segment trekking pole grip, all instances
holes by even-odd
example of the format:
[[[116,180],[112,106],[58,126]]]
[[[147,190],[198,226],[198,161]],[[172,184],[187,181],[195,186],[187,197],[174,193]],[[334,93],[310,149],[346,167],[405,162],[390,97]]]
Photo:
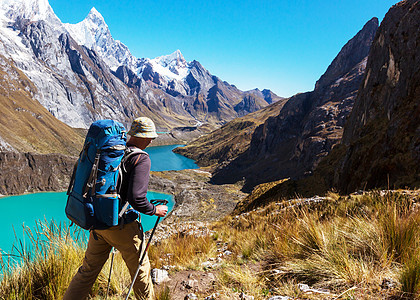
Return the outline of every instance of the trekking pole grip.
[[[167,205],[169,201],[165,199],[154,199],[149,202],[152,203],[154,205]]]

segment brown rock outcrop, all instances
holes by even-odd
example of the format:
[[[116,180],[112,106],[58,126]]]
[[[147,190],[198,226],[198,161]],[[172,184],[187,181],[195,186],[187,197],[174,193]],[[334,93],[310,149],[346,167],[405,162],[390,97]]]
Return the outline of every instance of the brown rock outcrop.
[[[47,191],[57,191],[67,189],[76,157],[54,154],[38,154],[26,153],[4,152],[0,152],[0,194],[5,194],[9,195],[16,194],[20,194],[28,192]]]

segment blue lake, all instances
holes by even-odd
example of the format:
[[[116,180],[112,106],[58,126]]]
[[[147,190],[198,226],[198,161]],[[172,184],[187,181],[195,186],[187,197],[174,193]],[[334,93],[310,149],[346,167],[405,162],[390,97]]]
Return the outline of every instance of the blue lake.
[[[184,145],[173,145],[169,146],[163,146],[149,147],[144,150],[150,155],[151,161],[151,171],[165,171],[174,170],[193,169],[197,169],[198,167],[193,160],[185,157],[179,154],[172,152],[172,150],[178,147]]]
[[[70,223],[66,216],[64,211],[66,203],[67,197],[65,192],[47,192],[5,197],[0,198],[0,229],[0,245],[1,253],[10,253],[13,243],[16,243],[17,238],[22,239],[23,235],[23,225],[32,228],[35,226],[36,221],[45,221],[50,222],[53,220],[57,223]],[[171,151],[179,145],[168,146],[150,147],[146,149],[150,156],[152,163],[152,170],[157,171],[176,170],[198,168],[194,161]],[[174,205],[173,197],[168,194],[153,192],[148,192],[148,199],[165,199],[169,201],[168,207],[170,211]],[[155,224],[157,217],[142,215],[141,218],[143,227],[145,231],[150,230]]]

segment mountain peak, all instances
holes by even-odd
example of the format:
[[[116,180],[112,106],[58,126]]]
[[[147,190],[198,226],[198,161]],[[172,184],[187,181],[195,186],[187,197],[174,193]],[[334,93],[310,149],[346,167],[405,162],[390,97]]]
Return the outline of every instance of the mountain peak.
[[[97,46],[101,47],[102,46],[112,39],[112,38],[107,25],[102,15],[93,7],[92,8],[89,13],[84,20],[76,24],[64,24],[67,30],[76,41],[80,44],[88,47],[89,48],[94,48]]]
[[[46,20],[53,21],[55,24],[58,20],[57,16],[54,13],[48,1],[49,0],[2,0],[0,3],[0,10],[4,11],[4,15],[10,19],[14,21],[19,18],[24,19],[28,19],[32,21]]]
[[[97,11],[95,7],[92,7],[92,8],[87,16],[84,21],[90,21],[94,23],[94,24],[101,25],[106,25],[105,21],[102,15]]]
[[[186,67],[187,63],[180,50],[177,50],[171,54],[158,57],[152,60],[164,67],[173,66],[182,67]]]
[[[102,17],[102,16],[97,10],[95,7],[92,7],[88,15],[97,15]]]
[[[156,72],[170,80],[176,79],[177,80],[183,80],[187,76],[189,72],[189,68],[188,63],[183,56],[180,50],[176,50],[176,51],[168,55],[157,57],[153,59],[146,59],[145,61],[153,68],[154,72]],[[142,73],[141,69],[138,73]]]
[[[342,49],[329,66],[325,72],[316,83],[315,89],[321,89],[329,85],[351,70],[356,64],[356,62],[360,62],[368,56],[371,45],[379,25],[379,20],[375,17],[366,23],[360,31],[342,47]]]
[[[90,49],[92,49],[99,53],[107,65],[114,71],[121,65],[128,65],[130,66],[135,65],[136,58],[132,56],[128,48],[122,43],[113,39],[108,26],[102,16],[95,7],[92,7],[89,13],[84,20],[76,24],[65,24],[66,29],[78,44],[83,45]]]
[[[180,50],[178,48],[176,51],[171,54],[171,56],[176,56],[178,58],[182,58],[184,61],[184,58]]]

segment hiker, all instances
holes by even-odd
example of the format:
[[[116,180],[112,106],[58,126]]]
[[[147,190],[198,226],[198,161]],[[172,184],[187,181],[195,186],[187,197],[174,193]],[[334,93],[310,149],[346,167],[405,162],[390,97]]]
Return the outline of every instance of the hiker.
[[[97,229],[91,230],[87,248],[82,265],[72,280],[63,298],[73,300],[86,299],[97,277],[108,258],[112,247],[116,248],[121,254],[129,270],[132,280],[139,265],[140,257],[144,250],[145,245],[141,223],[137,220],[138,214],[131,211],[124,214],[127,216],[121,224],[102,230]],[[128,201],[134,210],[147,215],[155,215],[159,217],[164,217],[168,209],[166,205],[152,205],[146,197],[151,163],[150,159],[146,152],[131,155],[123,164],[123,181],[119,183],[122,202]],[[127,143],[127,148],[144,150],[157,135],[153,121],[145,117],[141,117],[134,120],[128,133],[130,137]],[[154,291],[151,279],[149,259],[146,254],[133,288],[136,299],[154,299]]]

